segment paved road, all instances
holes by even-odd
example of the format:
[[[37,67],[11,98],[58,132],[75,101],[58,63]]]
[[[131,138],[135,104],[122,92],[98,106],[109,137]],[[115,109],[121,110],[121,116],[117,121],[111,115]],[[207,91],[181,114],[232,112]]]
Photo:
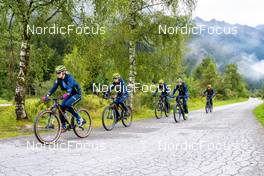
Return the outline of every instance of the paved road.
[[[0,175],[83,175],[111,175],[115,176],[120,175],[133,175],[137,176],[144,175],[174,175],[178,176],[183,175],[191,176],[208,175],[240,175],[251,176],[264,175],[264,130],[255,119],[251,111],[262,102],[252,99],[250,101],[243,103],[216,108],[215,112],[211,115],[207,115],[200,111],[191,112],[189,121],[183,121],[176,125],[171,117],[158,120],[154,119],[146,120],[134,123],[131,128],[125,128],[120,125],[111,132],[107,132],[102,129],[94,130],[90,137],[86,139],[78,139],[71,133],[66,133],[56,146],[41,146],[35,141],[33,137],[20,137],[16,139],[4,140],[0,141]]]

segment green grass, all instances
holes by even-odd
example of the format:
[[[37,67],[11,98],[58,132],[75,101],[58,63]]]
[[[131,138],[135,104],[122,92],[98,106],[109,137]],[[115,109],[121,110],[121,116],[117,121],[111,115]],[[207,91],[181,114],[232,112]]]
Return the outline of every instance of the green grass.
[[[190,111],[191,110],[196,110],[201,109],[205,107],[205,103],[206,101],[205,97],[201,98],[190,99],[188,103]],[[237,98],[233,99],[223,100],[214,99],[214,104],[215,108],[217,106],[223,106],[225,105],[237,103],[246,101],[249,99],[247,98]]]
[[[261,104],[261,105],[257,107],[254,111],[254,113],[259,122],[261,123],[264,128],[264,104]]]
[[[0,104],[11,104],[13,103],[7,100],[1,99],[0,99]]]
[[[35,98],[29,98],[26,102],[26,107],[29,118],[28,120],[18,121],[15,118],[15,106],[4,107],[0,107],[0,116],[1,120],[0,127],[0,138],[6,138],[13,137],[21,135],[25,135],[32,134],[33,124],[35,118],[39,112],[44,110],[51,106],[52,102],[46,104],[42,103],[39,99]],[[97,128],[102,126],[101,118],[103,110],[110,102],[101,98],[99,98],[93,95],[88,95],[83,97],[82,101],[78,104],[78,107],[83,107],[89,110],[90,114],[93,119],[93,128]],[[134,112],[133,110],[134,117],[134,121],[155,117],[154,110],[146,106],[147,105],[140,106],[136,103],[146,103],[144,98],[139,102],[135,103]],[[189,110],[195,110],[203,108],[205,103],[205,98],[197,98],[188,100]],[[226,101],[215,100],[215,106],[219,106],[246,101],[246,98],[237,98],[239,99],[224,100]],[[171,101],[171,105],[173,105],[174,101]]]

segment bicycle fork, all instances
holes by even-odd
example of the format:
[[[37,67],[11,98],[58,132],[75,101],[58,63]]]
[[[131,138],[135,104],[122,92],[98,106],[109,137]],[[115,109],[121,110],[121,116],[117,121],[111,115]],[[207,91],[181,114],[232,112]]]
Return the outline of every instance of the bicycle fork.
[[[55,118],[54,120],[56,114],[57,113],[53,111],[53,115],[49,114],[48,121],[47,119],[47,124],[45,128],[50,128],[54,129],[54,122]]]

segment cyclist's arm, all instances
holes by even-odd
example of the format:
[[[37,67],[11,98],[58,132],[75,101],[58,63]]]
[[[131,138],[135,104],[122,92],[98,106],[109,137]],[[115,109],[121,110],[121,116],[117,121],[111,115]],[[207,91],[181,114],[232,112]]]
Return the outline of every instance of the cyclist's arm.
[[[156,90],[153,94],[153,96],[157,96],[156,95],[158,91],[158,88],[156,88]]]
[[[113,84],[112,83],[109,87],[108,92],[107,90],[107,94],[110,94],[114,88],[116,86]]]
[[[56,90],[57,89],[59,84],[58,85],[58,80],[56,80],[53,85],[53,86],[49,91],[47,95],[47,96],[51,96]]]
[[[173,91],[171,95],[172,97],[174,95],[179,88],[180,87],[176,86]]]
[[[216,96],[216,91],[214,89],[213,92],[212,98]]]
[[[206,95],[207,95],[208,92],[207,89],[203,92],[204,97]]]
[[[177,85],[173,90],[172,93],[171,95],[170,93],[170,97],[173,97],[176,92],[179,88]]]
[[[188,90],[188,86],[186,84],[185,87],[185,98],[188,98],[189,96]]]
[[[165,85],[165,92],[168,96],[170,93],[170,91],[167,85]]]

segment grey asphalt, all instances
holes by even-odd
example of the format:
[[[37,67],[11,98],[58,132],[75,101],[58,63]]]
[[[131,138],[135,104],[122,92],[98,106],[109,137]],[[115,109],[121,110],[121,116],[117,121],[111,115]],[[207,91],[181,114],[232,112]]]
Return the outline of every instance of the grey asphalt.
[[[126,128],[119,124],[113,131],[107,132],[100,128],[93,131],[89,137],[85,139],[79,139],[71,132],[64,134],[57,144],[52,146],[45,146],[38,143],[33,136],[21,137],[5,140],[0,140],[0,176],[8,175],[32,175],[36,176],[47,175],[111,175],[115,176],[120,175],[125,176],[136,175],[134,176],[147,175],[156,176],[169,175],[173,175],[178,176],[182,175],[191,176],[207,175],[217,176],[219,175],[264,176],[264,130],[256,120],[252,112],[253,109],[262,102],[256,99],[251,99],[247,102],[215,108],[214,114],[205,114],[202,110],[191,112],[188,120],[176,124],[172,117],[159,119],[151,119],[134,122],[131,127]]]

